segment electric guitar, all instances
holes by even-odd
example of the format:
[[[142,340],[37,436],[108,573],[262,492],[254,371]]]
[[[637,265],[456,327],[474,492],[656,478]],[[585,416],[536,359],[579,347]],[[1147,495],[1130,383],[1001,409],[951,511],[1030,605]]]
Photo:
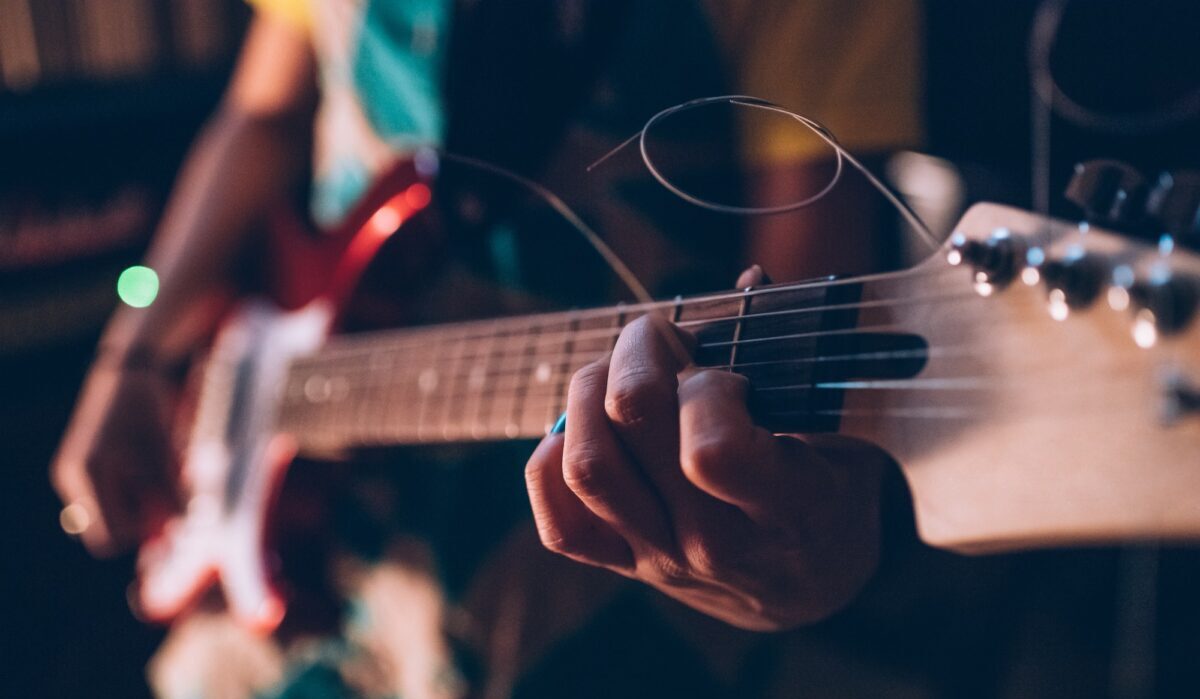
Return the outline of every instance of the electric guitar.
[[[1047,219],[991,203],[972,207],[941,251],[906,271],[855,278],[833,278],[631,305],[340,336],[332,334],[347,296],[382,242],[411,232],[429,212],[430,186],[412,163],[402,163],[372,191],[338,234],[313,244],[307,260],[322,284],[283,306],[263,299],[244,302],[226,319],[205,360],[182,472],[187,507],[139,552],[138,607],[150,619],[169,620],[218,580],[230,610],[242,623],[266,631],[280,623],[285,605],[265,566],[264,525],[287,465],[298,454],[331,454],[366,446],[463,442],[541,437],[562,413],[571,374],[611,349],[623,325],[646,313],[662,314],[696,335],[695,364],[744,374],[751,381],[751,408],[760,422],[779,432],[832,432],[872,441],[897,459],[910,486],[920,535],[928,544],[965,552],[1138,539],[1186,540],[1200,538],[1200,325],[1193,320],[1200,295],[1200,259],[1188,251],[1146,245],[1097,228]]]

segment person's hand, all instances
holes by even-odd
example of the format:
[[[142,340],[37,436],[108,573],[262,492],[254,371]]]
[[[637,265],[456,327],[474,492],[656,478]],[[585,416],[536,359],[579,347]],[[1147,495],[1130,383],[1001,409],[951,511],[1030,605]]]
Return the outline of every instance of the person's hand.
[[[162,374],[147,370],[129,370],[99,364],[90,371],[51,469],[51,481],[65,504],[61,524],[69,533],[78,534],[91,553],[105,555],[120,552],[157,530],[168,514],[177,508],[175,455],[171,445],[168,422],[171,416],[175,387]]]
[[[764,630],[779,629],[821,619],[847,604],[873,573],[879,556],[879,490],[885,457],[873,449],[831,440],[814,441],[775,435],[754,424],[746,407],[747,380],[726,371],[689,369],[685,348],[691,337],[658,316],[644,316],[625,327],[612,354],[577,371],[569,388],[565,433],[548,435],[526,465],[526,480],[540,539],[551,551],[640,580],[694,608],[742,628]]]

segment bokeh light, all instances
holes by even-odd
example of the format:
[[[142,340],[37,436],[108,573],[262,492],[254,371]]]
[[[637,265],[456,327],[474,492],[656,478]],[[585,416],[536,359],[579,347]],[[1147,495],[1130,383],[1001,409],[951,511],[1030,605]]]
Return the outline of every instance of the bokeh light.
[[[149,306],[155,299],[159,289],[159,280],[157,274],[148,267],[137,265],[125,269],[118,278],[117,287],[117,293],[122,302],[136,308],[143,308]]]

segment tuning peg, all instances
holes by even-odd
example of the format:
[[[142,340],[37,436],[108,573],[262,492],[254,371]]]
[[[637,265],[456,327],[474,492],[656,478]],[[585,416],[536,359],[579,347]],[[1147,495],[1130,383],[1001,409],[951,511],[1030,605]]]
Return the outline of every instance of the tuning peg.
[[[1087,220],[1112,225],[1136,224],[1145,216],[1144,206],[1148,188],[1145,178],[1133,167],[1115,160],[1097,159],[1078,164],[1064,194],[1065,198],[1081,208]]]
[[[1071,310],[1079,310],[1090,306],[1100,294],[1109,276],[1107,260],[1096,254],[1090,253],[1079,247],[1072,247],[1065,255],[1044,261],[1039,268],[1040,277],[1046,286],[1050,303],[1050,314],[1059,321],[1065,319]]]
[[[984,241],[969,239],[960,233],[956,233],[952,236],[950,250],[947,256],[948,262],[953,265],[969,264],[973,268],[975,288],[982,295],[990,295],[995,289],[1004,287],[1013,280],[1019,269],[1018,261],[1023,259],[1025,246],[1020,240],[1012,235],[1008,229],[1001,228],[996,230]]]
[[[1194,171],[1162,172],[1147,197],[1146,206],[1147,213],[1159,228],[1159,232],[1170,233],[1184,243],[1193,246],[1200,246],[1200,172]]]
[[[1173,371],[1164,373],[1160,378],[1162,393],[1162,401],[1160,411],[1160,419],[1163,424],[1168,426],[1177,422],[1182,418],[1190,416],[1200,415],[1200,387],[1186,379],[1182,374]]]
[[[1146,276],[1135,279],[1128,290],[1131,305],[1135,310],[1135,316],[1140,323],[1152,323],[1157,334],[1170,335],[1183,330],[1195,315],[1200,297],[1200,281],[1188,275],[1173,273],[1165,267],[1158,267]]]

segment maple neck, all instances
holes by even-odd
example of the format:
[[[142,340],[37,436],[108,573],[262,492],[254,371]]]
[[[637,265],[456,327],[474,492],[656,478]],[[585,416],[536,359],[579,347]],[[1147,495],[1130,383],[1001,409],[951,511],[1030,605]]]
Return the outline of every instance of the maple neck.
[[[781,431],[835,432],[840,419],[843,382],[866,378],[897,378],[915,375],[925,362],[924,342],[914,335],[868,331],[857,327],[864,283],[854,280],[825,280],[804,284],[778,285],[670,301],[368,333],[335,338],[317,353],[296,359],[289,369],[279,419],[282,430],[297,437],[302,448],[329,449],[421,443],[542,437],[565,410],[568,383],[577,370],[611,351],[622,328],[643,314],[656,313],[666,316],[698,338],[692,357],[697,366],[734,371],[751,379],[751,406],[760,422]]]

